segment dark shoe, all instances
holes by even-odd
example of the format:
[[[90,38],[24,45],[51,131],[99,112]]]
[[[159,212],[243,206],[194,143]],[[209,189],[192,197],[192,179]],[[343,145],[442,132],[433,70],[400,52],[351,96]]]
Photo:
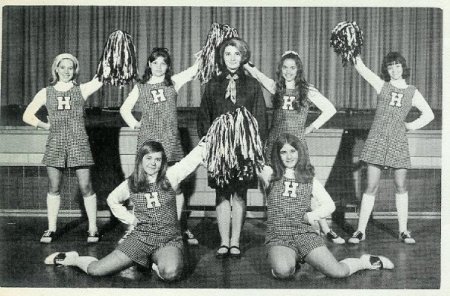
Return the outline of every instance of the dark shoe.
[[[46,230],[42,236],[40,240],[41,243],[50,243],[54,240],[56,239],[56,231]]]
[[[231,248],[227,247],[229,246],[223,245],[221,246],[220,246],[216,252],[215,257],[218,259],[223,259],[227,257],[228,257],[229,253],[229,249]],[[222,249],[226,249],[226,252],[220,252],[218,251]]]
[[[231,246],[229,249],[229,256],[234,259],[240,259],[241,257],[241,251],[239,247],[237,246]],[[238,251],[238,253],[232,253],[231,250],[234,249]]]

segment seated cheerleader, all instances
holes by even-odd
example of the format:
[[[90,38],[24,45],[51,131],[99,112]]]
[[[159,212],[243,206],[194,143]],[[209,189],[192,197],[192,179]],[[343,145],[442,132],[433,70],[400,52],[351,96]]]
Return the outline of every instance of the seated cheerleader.
[[[306,262],[327,276],[338,278],[346,277],[360,270],[367,269],[393,269],[394,265],[388,258],[381,256],[363,255],[359,258],[347,258],[338,262],[325,245],[323,240],[314,229],[312,225],[316,224],[319,219],[327,217],[334,211],[335,205],[328,193],[314,176],[314,169],[305,155],[306,149],[302,141],[290,134],[282,134],[275,142],[272,149],[271,166],[265,166],[259,175],[268,191],[267,206],[268,214],[266,240],[266,244],[268,248],[268,258],[273,276],[278,279],[287,279],[293,276],[296,270],[297,262]],[[317,207],[311,211],[311,196],[317,199]]]
[[[77,252],[61,252],[53,253],[45,259],[45,264],[51,264],[78,267],[88,274],[94,276],[103,276],[118,272],[130,267],[136,263],[148,268],[153,261],[152,268],[162,280],[171,281],[179,278],[183,269],[183,242],[177,217],[176,196],[176,190],[181,181],[194,171],[201,162],[204,149],[203,141],[179,162],[168,168],[166,154],[160,142],[146,141],[137,152],[134,171],[131,176],[112,191],[107,200],[109,206],[116,217],[124,223],[135,225],[134,229],[118,247],[108,255],[100,260],[89,256],[79,256]],[[128,212],[123,203],[130,198],[134,205],[134,215]]]

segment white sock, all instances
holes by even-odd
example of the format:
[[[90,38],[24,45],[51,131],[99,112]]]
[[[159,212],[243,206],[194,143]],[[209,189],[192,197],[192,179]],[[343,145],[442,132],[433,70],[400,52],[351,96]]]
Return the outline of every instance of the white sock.
[[[358,271],[366,268],[366,267],[363,261],[359,258],[347,258],[340,261],[340,263],[342,263],[348,266],[349,270],[349,276]]]
[[[76,266],[82,270],[87,274],[89,274],[88,271],[88,266],[93,262],[98,261],[98,259],[94,257],[88,256],[79,256],[76,260],[76,262],[75,266]]]
[[[405,231],[407,230],[408,210],[408,192],[406,192],[401,194],[397,193],[395,195],[395,199],[397,211],[398,216],[399,228],[400,233]]]
[[[85,207],[88,219],[89,225],[89,233],[93,233],[97,231],[97,226],[96,222],[97,218],[97,198],[95,193],[91,195],[86,197],[83,197]]]
[[[358,230],[364,233],[366,229],[367,225],[369,219],[374,206],[375,198],[375,196],[367,194],[363,194],[361,203],[360,214],[358,224]]]
[[[57,227],[57,218],[60,207],[60,202],[61,198],[59,194],[57,195],[53,195],[49,193],[47,195],[47,207],[48,225],[48,229],[52,231],[56,231]]]
[[[185,202],[183,193],[181,193],[176,195],[176,199],[177,215],[178,220],[182,219],[181,218],[182,212],[184,208],[184,204]]]

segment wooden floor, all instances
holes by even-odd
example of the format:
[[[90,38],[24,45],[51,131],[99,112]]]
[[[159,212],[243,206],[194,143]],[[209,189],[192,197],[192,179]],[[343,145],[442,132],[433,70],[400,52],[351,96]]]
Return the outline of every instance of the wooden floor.
[[[148,270],[132,267],[118,274],[101,278],[95,278],[87,275],[76,268],[47,266],[42,262],[46,256],[56,251],[65,251],[76,250],[82,255],[103,257],[113,250],[124,229],[120,223],[107,219],[101,220],[100,224],[103,235],[101,242],[89,246],[85,241],[87,223],[77,218],[61,218],[58,225],[62,234],[58,240],[49,245],[39,244],[39,237],[46,225],[46,218],[26,217],[1,217],[0,222],[0,287],[58,287],[79,288],[83,287],[96,288],[201,288],[304,289],[439,289],[441,284],[440,266],[441,262],[440,238],[441,228],[440,220],[415,219],[409,221],[409,225],[417,241],[417,245],[405,245],[396,240],[397,220],[376,220],[369,223],[367,232],[368,238],[359,245],[327,245],[338,260],[348,257],[358,257],[364,253],[381,254],[390,258],[395,264],[395,270],[371,271],[361,271],[345,279],[335,279],[327,278],[305,263],[292,281],[279,281],[272,278],[265,256],[264,240],[265,222],[261,219],[247,219],[242,236],[243,257],[239,260],[227,259],[222,261],[215,259],[214,253],[219,241],[215,219],[207,218],[202,219],[194,218],[189,219],[190,227],[199,239],[200,245],[187,247],[186,271],[184,278],[174,283],[164,283]],[[345,225],[338,226],[333,224],[334,230],[347,239],[356,225],[357,220],[348,220]]]

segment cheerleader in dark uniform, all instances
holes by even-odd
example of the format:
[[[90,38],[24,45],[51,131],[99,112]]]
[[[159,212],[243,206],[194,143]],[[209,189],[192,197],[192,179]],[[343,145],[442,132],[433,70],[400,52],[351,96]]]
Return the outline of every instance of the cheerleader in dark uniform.
[[[221,73],[215,76],[206,84],[200,106],[197,120],[199,137],[205,136],[214,119],[225,113],[234,111],[242,105],[257,119],[260,137],[265,140],[267,121],[266,108],[262,91],[256,79],[245,74],[242,65],[248,62],[250,57],[250,51],[246,42],[239,38],[232,38],[222,43],[219,50],[220,54],[219,66]],[[241,230],[244,222],[246,207],[246,199],[247,189],[252,185],[236,180],[220,189],[210,181],[210,186],[216,189],[216,208],[221,245],[216,252],[216,257],[220,259],[229,255],[234,258],[240,258],[241,252],[239,247]]]
[[[413,86],[406,83],[405,79],[409,77],[409,71],[404,57],[397,52],[390,52],[384,58],[382,64],[382,79],[365,66],[360,57],[356,58],[355,68],[362,77],[374,87],[378,96],[377,107],[374,120],[361,155],[360,159],[368,164],[367,173],[368,185],[361,201],[359,221],[357,230],[347,242],[356,244],[365,239],[366,226],[373,208],[378,188],[382,168],[394,168],[394,179],[396,190],[395,199],[398,216],[399,228],[399,239],[405,243],[412,244],[416,243],[407,228],[408,212],[408,194],[406,186],[407,170],[411,167],[406,131],[420,129],[434,119],[433,112],[420,92]],[[411,122],[405,123],[406,116],[412,107],[416,107],[421,113],[420,117]]]
[[[135,163],[135,168],[132,175],[111,192],[107,201],[113,213],[118,219],[127,224],[131,224],[136,227],[115,250],[105,257],[99,260],[89,256],[79,256],[77,252],[61,252],[53,253],[45,259],[45,264],[52,264],[78,267],[88,274],[94,276],[102,276],[115,273],[137,264],[147,267],[152,267],[161,279],[169,281],[179,278],[183,269],[183,244],[177,216],[176,193],[177,188],[181,181],[194,171],[202,161],[204,150],[203,141],[179,162],[169,168],[165,151],[161,143],[147,140],[138,150]],[[130,198],[134,205],[134,214],[129,213],[123,203]]]
[[[274,109],[271,129],[265,147],[265,156],[269,163],[273,144],[280,134],[287,133],[297,136],[307,147],[305,136],[306,135],[318,129],[332,117],[336,113],[336,109],[329,100],[325,97],[314,87],[307,82],[305,78],[303,64],[297,52],[293,51],[286,51],[282,56],[277,69],[277,82],[266,76],[255,67],[249,66],[249,64],[244,65],[244,68],[255,78],[273,95],[273,105]],[[321,230],[325,235],[327,239],[336,244],[342,244],[346,242],[331,229],[327,223],[326,219],[320,219],[319,223]],[[320,116],[313,122],[309,126],[305,127],[309,109],[314,104],[321,112]],[[309,153],[306,150],[308,158]]]
[[[293,276],[298,262],[306,262],[327,276],[338,278],[346,277],[362,269],[391,269],[395,266],[390,260],[382,256],[363,255],[359,258],[347,258],[338,262],[325,245],[323,240],[312,227],[318,220],[331,214],[335,208],[333,201],[325,189],[314,176],[314,169],[309,160],[304,142],[291,134],[282,134],[273,145],[271,161],[271,166],[265,166],[260,175],[263,182],[268,190],[267,207],[268,217],[267,222],[266,245],[268,249],[268,257],[273,277],[280,279],[286,279]],[[311,196],[317,199],[319,204],[315,209],[311,211]]]
[[[23,120],[28,124],[36,127],[45,129],[49,131],[43,162],[46,166],[49,179],[49,190],[47,196],[48,228],[40,239],[41,243],[49,243],[54,240],[57,227],[57,217],[60,206],[60,190],[63,168],[75,168],[89,223],[88,242],[96,243],[99,239],[96,221],[97,209],[97,199],[92,187],[89,166],[94,164],[85,127],[85,118],[84,103],[87,98],[101,87],[102,83],[96,78],[87,83],[78,85],[76,81],[79,73],[79,61],[72,55],[64,52],[55,58],[52,65],[52,76],[51,85],[39,91],[23,113]],[[42,122],[34,115],[44,104],[48,109],[48,122]]]
[[[139,130],[137,142],[137,150],[146,140],[151,140],[161,142],[167,154],[169,164],[179,161],[184,155],[181,144],[178,126],[177,109],[177,94],[180,88],[186,83],[194,78],[198,69],[198,63],[178,74],[172,76],[173,72],[170,54],[166,48],[154,48],[149,56],[146,69],[142,79],[132,90],[121,107],[120,112],[123,118],[129,127]],[[137,121],[132,114],[132,110],[138,100],[142,103],[142,117],[141,121]],[[199,244],[193,235],[187,228],[186,221],[181,221],[184,228],[184,235],[188,242],[192,244]],[[182,212],[185,204],[184,194],[177,194],[178,216],[179,220],[182,216]],[[129,229],[125,235],[126,236],[133,229]]]

